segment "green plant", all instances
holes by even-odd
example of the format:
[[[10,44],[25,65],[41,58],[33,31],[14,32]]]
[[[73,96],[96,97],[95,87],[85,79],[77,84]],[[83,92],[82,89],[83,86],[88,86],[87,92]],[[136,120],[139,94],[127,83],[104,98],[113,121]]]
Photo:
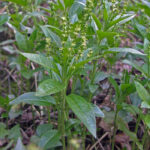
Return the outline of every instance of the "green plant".
[[[104,117],[104,113],[100,110],[98,106],[91,103],[92,98],[99,89],[100,75],[104,78],[108,77],[115,90],[115,101],[116,106],[114,120],[114,128],[112,140],[112,150],[115,148],[115,138],[117,129],[121,130],[129,136],[133,142],[133,150],[136,144],[139,149],[143,149],[136,135],[139,123],[143,116],[141,111],[138,107],[126,104],[126,98],[137,90],[139,94],[139,87],[148,95],[146,91],[139,82],[135,82],[135,85],[130,82],[139,79],[130,77],[125,71],[121,77],[113,74],[109,75],[101,71],[102,65],[97,61],[104,58],[108,63],[108,70],[112,71],[112,67],[118,59],[122,59],[123,54],[127,54],[126,58],[123,62],[132,66],[141,71],[148,80],[149,76],[149,52],[148,48],[149,38],[149,34],[145,35],[145,27],[135,23],[135,28],[140,32],[140,36],[144,37],[144,48],[145,54],[133,48],[119,48],[120,40],[121,37],[127,35],[122,30],[126,31],[126,24],[137,15],[133,12],[128,12],[128,3],[123,4],[120,2],[103,0],[101,1],[92,0],[82,1],[78,0],[48,1],[46,7],[41,6],[44,1],[40,0],[29,1],[19,0],[7,0],[10,2],[14,2],[14,4],[8,3],[13,6],[16,13],[12,14],[8,11],[11,18],[8,22],[15,34],[15,43],[19,50],[16,51],[18,55],[15,61],[21,73],[26,79],[30,79],[34,74],[36,92],[27,92],[10,102],[11,105],[16,104],[25,103],[38,106],[43,106],[47,110],[47,114],[50,124],[46,124],[37,128],[37,134],[40,142],[39,146],[45,149],[58,147],[62,145],[64,150],[71,147],[71,139],[77,136],[82,137],[82,149],[85,150],[85,142],[87,133],[86,128],[96,139],[96,117]],[[127,122],[121,119],[119,112],[124,111],[129,112],[135,116],[139,116],[138,122],[136,126],[135,133],[129,131],[126,127]],[[148,66],[145,72],[143,68],[126,59],[140,57],[147,61]],[[58,112],[57,127],[51,126],[50,112],[49,107]],[[3,25],[8,20],[9,16],[5,15],[0,18]],[[79,120],[74,119],[74,115],[72,118],[72,110]],[[148,124],[149,117],[145,117],[145,121],[148,127]],[[120,85],[115,81],[116,77],[121,81]],[[41,131],[46,129],[49,131],[42,134]],[[147,10],[148,8],[138,4],[140,6]],[[76,133],[72,134],[70,133],[76,129]],[[149,84],[147,84],[147,89],[149,89]],[[82,123],[85,127],[80,126]],[[88,80],[84,79],[88,76]],[[118,12],[119,8],[122,11]]]
[[[70,11],[67,15],[67,10],[70,5],[68,1],[64,1],[64,6],[60,3],[56,4],[52,3],[54,9],[61,8],[61,10],[63,6],[63,11],[61,18],[54,16],[58,18],[53,18],[53,14],[51,14],[51,17],[47,16],[48,21],[52,18],[57,22],[62,24],[58,30],[58,27],[38,25],[37,27],[38,31],[42,30],[46,37],[47,46],[45,51],[46,55],[45,56],[41,54],[22,53],[20,54],[26,57],[32,61],[41,65],[48,71],[49,77],[50,79],[45,80],[39,85],[36,94],[31,93],[27,93],[19,97],[11,102],[11,104],[17,104],[21,102],[30,103],[30,104],[39,105],[49,106],[52,102],[48,103],[49,97],[45,97],[53,94],[55,98],[55,102],[54,104],[57,109],[58,113],[58,132],[61,133],[62,144],[64,150],[66,149],[66,144],[65,140],[66,132],[66,128],[65,126],[66,122],[69,118],[69,113],[70,107],[76,115],[83,123],[95,138],[96,136],[96,129],[95,110],[93,105],[88,102],[83,98],[75,94],[66,95],[68,83],[71,78],[77,75],[84,66],[88,62],[102,57],[102,55],[98,56],[95,55],[92,48],[87,48],[87,42],[91,36],[88,37],[88,25],[90,20],[88,15],[85,18],[85,20],[71,23],[69,18],[73,10],[74,5],[79,5],[83,11],[83,7],[86,7],[88,9],[85,11],[91,11],[93,5],[91,1],[87,1],[87,5],[84,3],[75,2]],[[16,40],[19,48],[25,51],[31,50],[27,47],[30,40],[23,35],[17,31],[16,34]],[[36,25],[37,19],[34,12],[32,12],[34,22]],[[60,37],[48,27],[56,29],[59,33]],[[100,113],[98,114],[103,117],[103,115],[99,109]],[[87,13],[82,12],[84,16]],[[32,35],[29,36],[32,37]]]

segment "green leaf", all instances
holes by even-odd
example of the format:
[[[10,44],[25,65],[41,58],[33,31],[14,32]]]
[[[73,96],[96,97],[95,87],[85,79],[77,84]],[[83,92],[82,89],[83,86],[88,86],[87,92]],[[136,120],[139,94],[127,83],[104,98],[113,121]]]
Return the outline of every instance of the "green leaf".
[[[113,21],[112,20],[109,24],[109,27],[107,28],[109,28],[117,24],[118,25],[124,24],[125,23],[129,21],[135,17],[135,14],[124,14],[123,16],[121,15],[116,16]]]
[[[108,1],[104,1],[103,4],[104,4],[104,8],[103,17],[105,21],[106,22],[107,22],[109,17],[110,11],[110,3]]]
[[[140,24],[136,23],[136,27],[137,29],[143,37],[143,38],[146,37],[147,33],[146,30],[147,32],[147,28],[144,26]]]
[[[12,139],[16,141],[18,141],[16,140],[20,137],[21,138],[20,128],[19,125],[17,125],[12,128],[11,129],[10,131],[9,129],[9,137],[7,138]]]
[[[36,132],[38,136],[42,136],[43,134],[48,133],[46,132],[51,130],[53,126],[50,124],[42,124],[38,126]]]
[[[46,37],[47,37],[51,38],[53,42],[55,42],[58,47],[61,47],[61,41],[60,37],[53,32],[48,28],[45,26],[40,26],[42,30]]]
[[[147,91],[142,84],[136,81],[135,80],[135,84],[137,92],[139,96],[142,100],[146,102],[150,105],[150,95]]]
[[[4,129],[6,128],[6,125],[4,123],[0,123],[0,139],[4,139],[6,135],[7,137],[8,134],[8,130]]]
[[[148,113],[145,117],[144,115],[144,121],[148,128],[150,128],[150,115]]]
[[[135,92],[136,90],[134,84],[130,83],[131,84],[121,84],[120,87],[122,94],[122,95],[127,96]]]
[[[85,3],[79,1],[75,1],[71,7],[69,11],[69,17],[72,18],[75,14],[79,15],[83,10],[84,6],[85,8]]]
[[[146,13],[149,17],[150,15],[150,8],[147,6],[143,4],[139,3],[136,5],[142,10],[143,8],[145,14]]]
[[[26,149],[22,143],[21,138],[18,138],[16,146],[14,150],[26,150]]]
[[[91,84],[89,85],[89,89],[91,93],[95,93],[95,92],[98,88],[100,86]]]
[[[125,23],[133,19],[136,15],[136,14],[133,15],[128,17],[120,21],[117,25],[120,25]]]
[[[71,6],[73,4],[74,0],[63,0],[66,8]]]
[[[9,20],[9,16],[7,14],[3,14],[1,15],[0,16],[0,26],[7,22]]]
[[[100,83],[98,82],[102,81],[108,77],[109,75],[104,72],[103,72],[99,71],[101,72],[96,72],[95,78],[94,81],[96,83]]]
[[[122,103],[121,105],[123,106],[123,110],[127,110],[125,111],[129,112],[135,116],[136,116],[136,115],[141,113],[139,108],[136,106],[130,104]]]
[[[20,50],[23,50],[28,51],[28,46],[27,39],[24,35],[17,31],[15,36],[17,43],[18,46]]]
[[[145,108],[150,109],[150,104],[149,104],[145,101],[144,100],[141,104],[141,108]]]
[[[110,52],[120,52],[129,53],[137,55],[147,55],[145,54],[144,54],[137,50],[130,48],[111,48],[107,51]]]
[[[28,92],[30,93],[26,93],[18,97],[9,103],[12,104],[10,105],[15,104],[25,103],[39,106],[43,105],[41,106],[50,106],[52,104],[56,104],[55,99],[53,97],[49,96],[41,97],[35,96],[35,92]]]
[[[29,79],[35,74],[33,73],[35,73],[44,69],[40,68],[36,68],[35,70],[29,70],[29,68],[25,68],[21,70],[20,71],[21,74],[24,78]]]
[[[98,37],[100,41],[105,38],[107,38],[108,41],[111,45],[114,41],[114,36],[115,36],[119,33],[113,32],[106,32],[99,30],[97,32]]]
[[[109,77],[109,81],[113,86],[115,89],[117,100],[120,96],[120,92],[119,87],[116,81],[111,77]]]
[[[36,63],[41,65],[46,68],[51,69],[52,65],[52,62],[50,58],[44,56],[39,54],[27,53],[21,53],[23,56]]]
[[[93,106],[93,110],[95,114],[96,117],[100,117],[104,118],[105,115],[104,114],[98,106],[94,104]]]
[[[102,26],[101,22],[99,21],[94,13],[92,13],[92,17],[96,24],[98,28],[98,30],[101,30]]]
[[[73,111],[76,115],[87,128],[92,135],[96,138],[96,122],[95,115],[93,111],[93,106],[89,103],[83,98],[77,95],[73,94],[72,94],[68,96],[67,97],[67,102],[69,106]]]
[[[147,72],[145,72],[145,70],[140,66],[135,63],[137,62],[133,62],[128,60],[123,60],[123,63],[127,64],[133,67],[142,73],[146,76],[147,76]]]
[[[22,6],[26,6],[27,4],[27,0],[4,0],[6,1],[15,3]]]
[[[51,131],[47,131],[41,138],[39,144],[40,147],[46,149],[52,148],[56,147],[59,141],[60,137],[60,135],[58,131],[56,130],[49,130]]]
[[[39,86],[37,90],[36,96],[37,95],[38,96],[44,96],[54,94],[59,92],[63,90],[65,87],[63,84],[58,81],[52,79],[48,79],[48,80],[43,81]]]

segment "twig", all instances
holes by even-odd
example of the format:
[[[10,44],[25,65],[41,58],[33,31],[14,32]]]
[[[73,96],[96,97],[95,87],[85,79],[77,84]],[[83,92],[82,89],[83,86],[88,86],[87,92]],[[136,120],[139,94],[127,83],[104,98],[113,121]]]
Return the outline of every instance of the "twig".
[[[98,140],[89,150],[93,150],[91,149],[95,148],[95,146],[103,140],[109,133],[110,132],[107,132],[99,139]]]
[[[89,150],[90,146],[89,144],[86,149],[87,150]]]
[[[11,75],[15,69],[13,69],[9,72],[10,71],[6,68],[3,69],[8,73],[8,74],[1,83],[3,83],[11,76],[15,82],[17,82],[15,78]]]
[[[99,145],[102,150],[105,150],[101,143],[99,141]]]
[[[3,13],[6,9],[8,6],[6,6],[1,9],[0,10],[0,14],[4,14]]]
[[[35,84],[35,88],[37,91],[37,73],[34,74]],[[35,67],[33,63],[31,63],[32,69],[35,70]]]
[[[11,94],[11,88],[10,77],[8,77],[8,82],[9,94]]]

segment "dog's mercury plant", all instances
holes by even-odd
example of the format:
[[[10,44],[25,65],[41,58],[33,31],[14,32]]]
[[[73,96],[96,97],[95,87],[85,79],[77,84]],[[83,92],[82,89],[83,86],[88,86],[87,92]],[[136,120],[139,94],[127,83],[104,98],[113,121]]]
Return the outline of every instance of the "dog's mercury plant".
[[[144,55],[141,53],[133,49],[124,48],[126,49],[115,48],[109,49],[109,47],[113,47],[116,44],[114,39],[118,34],[115,28],[120,22],[125,23],[133,18],[136,14],[130,14],[123,16],[121,14],[117,14],[117,4],[114,0],[112,3],[112,9],[110,2],[106,1],[87,0],[86,2],[77,0],[64,0],[62,1],[50,1],[49,5],[49,9],[39,6],[36,11],[36,6],[33,12],[27,14],[23,19],[22,28],[29,29],[28,24],[28,19],[33,20],[33,26],[35,27],[30,30],[30,37],[26,37],[16,30],[16,42],[20,51],[24,51],[27,53],[20,52],[21,55],[40,65],[44,68],[48,75],[45,80],[40,82],[36,92],[32,92],[26,93],[13,100],[10,104],[18,104],[22,102],[35,105],[48,107],[52,105],[53,110],[57,111],[58,115],[57,122],[58,120],[57,130],[49,131],[50,135],[50,139],[46,142],[43,137],[38,145],[44,148],[53,147],[56,145],[60,145],[59,139],[60,140],[63,148],[65,150],[69,147],[69,143],[74,143],[73,139],[74,135],[71,134],[72,128],[68,128],[68,123],[71,124],[73,118],[70,117],[73,112],[80,121],[86,128],[82,128],[80,133],[77,134],[84,138],[82,142],[83,146],[83,150],[85,149],[85,139],[87,132],[86,130],[96,138],[96,117],[104,117],[103,113],[98,106],[92,104],[91,101],[93,94],[96,90],[95,87],[98,88],[95,84],[95,76],[97,69],[97,60],[102,57],[107,58],[107,54],[117,53],[122,51],[133,54],[137,54]],[[76,82],[79,77],[80,80],[83,72],[88,72],[90,79],[88,85],[90,90],[85,98],[82,89],[80,93],[75,91]],[[43,49],[34,53],[33,49],[37,49],[36,43],[37,39]],[[93,65],[89,72],[85,69],[85,65],[89,63]],[[73,90],[67,93],[70,81],[72,81],[71,87]],[[95,9],[98,5],[98,10],[103,11],[104,12],[99,14]],[[41,44],[44,38],[45,46]],[[110,9],[111,9],[116,13],[110,13]],[[38,38],[35,38],[36,34],[36,29],[37,31]],[[83,80],[83,89],[85,85]],[[116,117],[117,118],[118,111],[117,110]],[[72,130],[76,130],[74,126]],[[33,44],[33,47],[28,47]],[[42,11],[38,12],[40,8]],[[114,139],[115,137],[115,131],[114,133]],[[68,142],[65,142],[67,138]],[[104,23],[101,22],[102,19]]]
[[[94,5],[92,0],[88,0],[86,3],[82,3],[74,2],[83,7],[82,12],[82,18],[72,22],[70,17],[67,12],[68,8],[67,9],[67,3],[65,7],[65,12],[59,17],[53,18],[60,23],[60,29],[57,29],[57,31],[61,31],[61,35],[59,36],[51,30],[46,26],[40,26],[40,27],[46,36],[45,40],[46,42],[45,51],[46,49],[46,56],[40,54],[26,53],[20,53],[32,61],[41,65],[49,72],[50,79],[44,80],[39,86],[35,94],[31,94],[27,93],[20,96],[18,98],[11,102],[13,104],[23,102],[30,103],[27,101],[25,101],[26,98],[31,100],[34,105],[39,105],[40,101],[36,104],[35,100],[40,98],[43,102],[47,100],[47,98],[52,99],[51,94],[55,99],[56,103],[55,107],[57,108],[58,114],[58,134],[55,136],[61,135],[61,139],[64,150],[66,149],[66,141],[67,133],[72,131],[66,131],[66,125],[65,127],[66,122],[70,119],[69,114],[71,108],[76,115],[87,128],[92,135],[96,138],[96,129],[95,110],[93,105],[87,101],[82,97],[73,93],[69,95],[66,95],[69,81],[72,77],[81,75],[79,71],[83,69],[85,64],[93,60],[102,57],[100,56],[93,56],[93,49],[87,46],[89,38],[87,32],[88,34],[88,29],[90,25],[91,19],[91,15]],[[55,8],[56,3],[51,2],[50,7],[52,12]],[[52,101],[46,103],[44,105],[48,106],[52,104]],[[55,16],[55,13],[49,13],[51,14],[47,18]],[[104,117],[103,113],[99,110],[100,117]],[[36,21],[34,17],[34,24]]]

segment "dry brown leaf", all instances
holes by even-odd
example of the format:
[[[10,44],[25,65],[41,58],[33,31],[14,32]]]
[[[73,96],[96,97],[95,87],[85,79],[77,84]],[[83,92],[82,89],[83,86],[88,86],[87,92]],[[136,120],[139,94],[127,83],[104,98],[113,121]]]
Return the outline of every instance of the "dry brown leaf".
[[[115,138],[115,143],[119,144],[121,147],[122,148],[126,147],[128,149],[126,150],[131,150],[131,147],[129,143],[130,139],[128,135],[127,137],[127,135],[123,133],[120,133],[116,135]]]
[[[6,6],[1,9],[0,10],[0,14],[1,14],[6,10],[7,6]]]

